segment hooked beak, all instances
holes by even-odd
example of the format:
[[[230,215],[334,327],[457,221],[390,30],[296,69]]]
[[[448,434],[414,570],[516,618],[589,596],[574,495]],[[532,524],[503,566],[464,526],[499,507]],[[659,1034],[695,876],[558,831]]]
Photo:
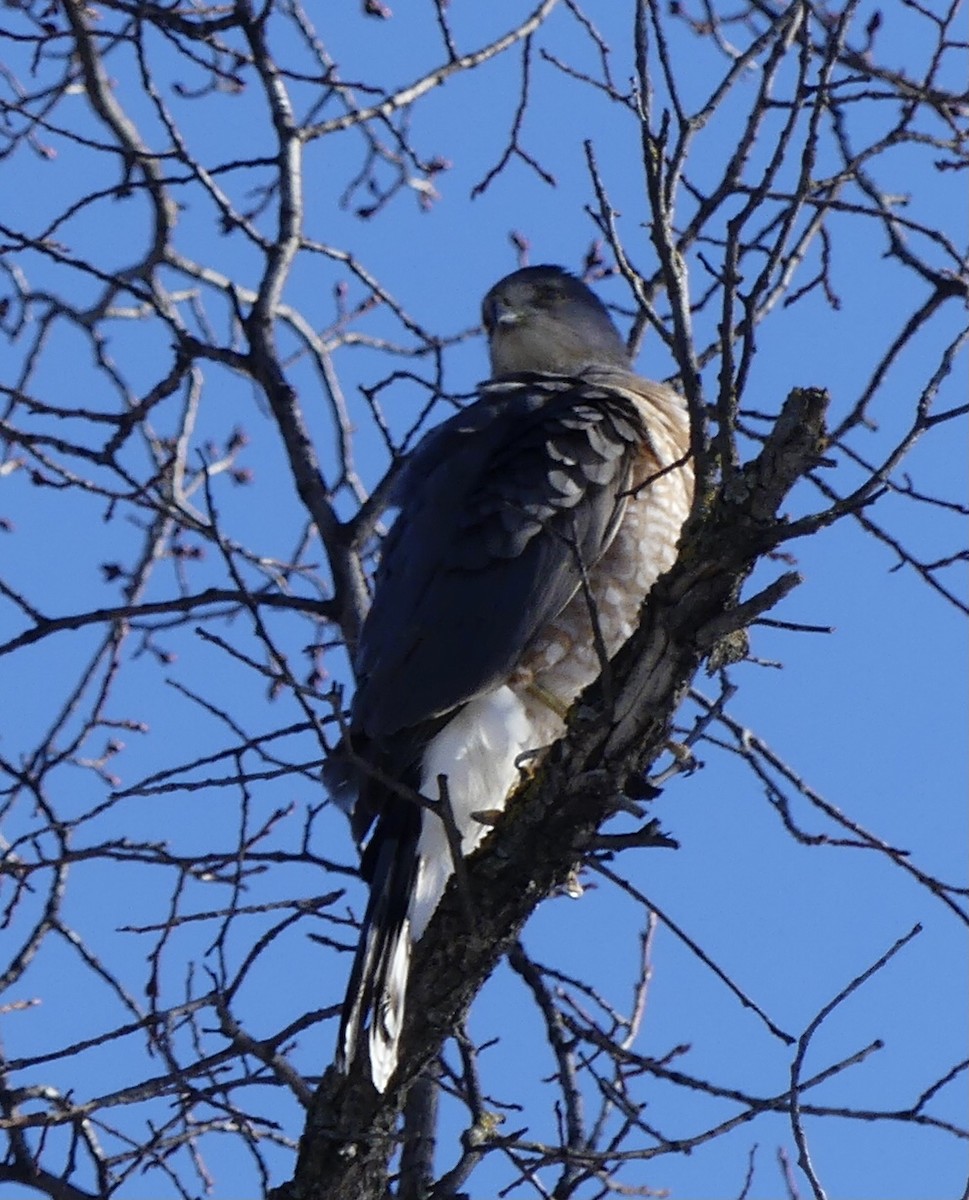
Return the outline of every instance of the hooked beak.
[[[522,315],[520,311],[514,308],[502,299],[495,297],[488,302],[484,315],[484,322],[488,332],[492,333],[500,327],[505,328],[513,326],[521,321]]]

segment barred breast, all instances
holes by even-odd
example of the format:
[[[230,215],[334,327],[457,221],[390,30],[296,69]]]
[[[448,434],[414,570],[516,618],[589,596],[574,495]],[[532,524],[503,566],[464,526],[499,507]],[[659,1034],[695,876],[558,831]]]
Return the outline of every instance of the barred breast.
[[[532,722],[536,749],[555,740],[564,730],[564,715],[581,691],[602,672],[602,649],[610,659],[637,627],[641,604],[656,581],[675,561],[680,532],[692,504],[693,474],[688,458],[689,432],[684,401],[667,387],[642,383],[650,390],[640,396],[624,386],[623,392],[635,399],[650,435],[633,467],[628,497],[613,539],[600,560],[586,571],[588,588],[581,586],[560,614],[532,641],[510,683],[520,697]],[[598,647],[594,623],[602,640]]]

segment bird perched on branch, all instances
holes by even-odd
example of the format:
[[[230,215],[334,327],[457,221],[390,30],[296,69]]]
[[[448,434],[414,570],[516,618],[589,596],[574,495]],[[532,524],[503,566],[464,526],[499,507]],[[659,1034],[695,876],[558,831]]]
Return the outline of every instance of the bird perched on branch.
[[[558,266],[537,266],[516,271],[493,286],[482,303],[493,377],[479,388],[477,401],[426,435],[408,462],[395,495],[400,512],[384,544],[371,609],[364,624],[355,663],[357,682],[346,743],[332,759],[327,776],[336,797],[350,812],[371,893],[344,1006],[336,1063],[346,1072],[367,1039],[374,1087],[383,1092],[396,1068],[412,945],[421,938],[453,872],[452,846],[466,856],[484,839],[527,765],[563,733],[569,706],[634,630],[642,601],[660,574],[671,566],[692,495],[688,416],[683,399],[670,388],[634,375],[625,345],[603,304],[585,284]]]

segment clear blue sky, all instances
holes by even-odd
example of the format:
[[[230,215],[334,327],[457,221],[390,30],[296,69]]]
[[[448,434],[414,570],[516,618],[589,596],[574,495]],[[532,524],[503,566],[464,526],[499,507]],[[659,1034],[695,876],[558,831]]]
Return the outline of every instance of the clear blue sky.
[[[629,851],[616,868],[679,924],[780,1027],[796,1037],[832,998],[918,922],[923,931],[828,1019],[812,1042],[804,1070],[812,1075],[880,1038],[884,1047],[811,1093],[816,1104],[903,1110],[964,1055],[967,990],[964,924],[888,857],[866,848],[795,845],[755,777],[728,748],[699,747],[703,770],[670,784],[652,808],[680,851]],[[773,616],[835,629],[830,635],[754,629],[751,662],[732,668],[733,713],[830,804],[946,883],[965,883],[966,805],[965,631],[961,615],[849,519],[791,548],[805,581]],[[416,111],[411,136],[424,154],[450,160],[427,212],[408,188],[369,222],[337,202],[364,150],[356,134],[310,144],[305,159],[306,236],[352,253],[425,326],[453,336],[476,325],[481,294],[517,262],[509,231],[529,239],[531,260],[577,267],[595,232],[582,140],[591,138],[632,261],[654,270],[634,121],[536,56],[535,79],[522,144],[557,180],[554,188],[517,160],[476,200],[468,196],[502,154],[518,97],[518,51],[434,91]],[[911,313],[913,278],[882,258],[884,234],[846,217],[832,222],[836,311],[816,293],[765,321],[744,406],[774,413],[792,385],[829,387],[834,421],[851,410],[884,348]],[[656,935],[648,1009],[636,1050],[658,1058],[689,1044],[674,1066],[721,1085],[773,1096],[788,1087],[791,1054],[661,922]],[[2,577],[54,616],[121,601],[97,567],[135,552],[137,531],[104,523],[103,501],[78,502],[66,517],[58,493],[31,487],[24,471],[0,478],[0,512],[17,526],[3,541]],[[838,1200],[939,1200],[964,1194],[966,1142],[906,1123],[806,1120],[817,1175]],[[220,480],[214,495],[228,535],[270,558],[290,555],[302,521],[272,421],[258,395],[228,371],[207,366],[197,443],[243,424],[252,440],[240,460],[255,476],[245,489]],[[526,929],[523,944],[543,964],[588,977],[620,1011],[628,1007],[643,914],[627,897],[600,882],[580,899],[547,901]],[[505,1128],[526,1126],[536,1142],[555,1132],[550,1060],[537,1015],[518,980],[501,966],[470,1013],[475,1040],[497,1042],[480,1060],[487,1093],[526,1106]],[[124,785],[233,743],[227,729],[169,686],[148,652],[119,681],[115,714],[148,723],[151,736],[128,732],[113,768]],[[759,1146],[750,1200],[782,1196],[777,1150],[796,1158],[787,1119],[767,1116],[685,1156],[669,1155],[626,1170],[624,1183],[663,1189],[677,1200],[719,1200],[741,1195],[751,1146]],[[116,930],[163,920],[170,881],[127,865],[97,871],[75,867],[67,916],[143,1002],[150,939]],[[39,1006],[5,1017],[5,1051],[15,1057],[84,1038],[125,1019],[115,997],[76,969],[73,951],[61,940],[46,947],[9,1002],[41,997]],[[369,21],[348,5],[317,19],[343,77],[400,86],[443,60],[430,4]],[[339,1003],[349,961],[309,942],[304,923],[278,942],[238,997],[238,1013],[254,1036],[268,1035],[305,1010]],[[240,820],[237,794],[214,788],[135,799],[88,823],[80,838],[165,839],[182,854],[231,843]],[[34,743],[98,636],[90,631],[49,640],[10,660],[0,682],[3,754],[14,760]],[[224,706],[249,733],[283,727],[301,714],[288,698],[271,704],[255,675],[192,633],[192,621],[157,638],[176,657],[162,674]],[[17,181],[17,226],[34,229],[84,191],[116,182],[118,169],[48,131],[55,159],[20,151],[8,167]],[[897,362],[873,402],[874,428],[851,435],[855,451],[877,462],[896,441],[961,317],[950,311]],[[203,161],[270,152],[270,132],[255,94],[192,101],[166,96]],[[925,155],[901,146],[877,166],[886,187],[914,191],[908,214],[965,242],[964,188],[954,171],[923,181]],[[144,242],[145,210],[135,201],[94,204],[57,233],[68,246],[109,266],[130,262]],[[359,390],[393,368],[366,347],[346,346],[333,357],[359,436],[357,468],[367,487],[381,479],[387,456]],[[62,404],[114,405],[80,340],[60,326],[32,392]],[[965,533],[953,514],[887,495],[871,516],[925,561],[953,553]],[[180,217],[180,250],[254,283],[259,260],[240,238],[220,238],[210,210],[196,198]],[[157,1060],[132,1070],[131,1045],[25,1076],[94,1096],[164,1068]],[[917,489],[964,501],[965,439],[948,428],[925,437],[905,465]],[[737,1108],[656,1083],[646,1087],[646,1118],[670,1137],[689,1137]],[[340,266],[309,254],[296,266],[285,298],[320,328],[333,318],[333,284],[347,279],[352,303],[365,294]],[[293,849],[307,808],[322,799],[313,781],[294,777],[252,786],[250,824],[292,804],[276,836]],[[118,319],[109,351],[141,389],[162,375],[167,335]],[[364,895],[356,881],[291,867],[254,879],[241,904],[320,893],[345,884],[357,914]],[[723,61],[705,42],[672,26],[671,47],[687,104],[706,96]],[[699,182],[718,168],[758,79],[753,69],[719,119],[700,135],[690,169]],[[448,9],[462,50],[484,43],[527,7],[463,2]],[[888,12],[875,49],[888,66],[920,62],[924,23],[903,10]],[[539,45],[563,60],[593,70],[596,58],[581,25],[563,4],[550,18]],[[255,1193],[249,1158],[226,1140],[207,1148],[217,1198]],[[211,946],[215,925],[184,926],[163,955],[165,1003],[178,1001],[190,952]],[[290,367],[326,468],[332,467],[332,427],[313,370],[301,360]],[[629,5],[597,5],[593,14],[614,51],[614,76],[624,87],[632,66]],[[110,60],[118,97],[156,147],[165,139],[121,52]],[[97,775],[68,767],[58,777],[60,815],[89,811],[107,794]],[[475,338],[447,352],[446,385],[465,393],[488,372],[483,343]],[[315,850],[349,866],[355,857],[342,817],[327,811],[317,823]],[[408,429],[426,396],[404,381],[380,397],[391,429]],[[330,1062],[335,1020],[302,1036],[293,1060],[308,1074]],[[96,284],[34,258],[33,283],[93,298]],[[929,1114],[966,1126],[964,1076],[933,1098]],[[224,886],[191,884],[183,911],[217,910],[229,901]],[[491,1196],[509,1177],[498,1155],[468,1185],[474,1200]],[[850,836],[802,798],[792,816],[809,833]],[[642,373],[663,378],[674,368],[654,333],[638,359]],[[408,342],[400,324],[379,308],[359,322],[361,332]],[[213,548],[189,569],[192,591],[225,579]],[[936,398],[940,410],[964,401],[965,353]],[[444,1106],[441,1169],[455,1156],[461,1117]],[[306,626],[279,618],[273,628],[297,661]],[[141,1199],[163,1195],[161,1176],[129,1179],[121,1194]],[[238,964],[256,924],[236,922],[225,951]],[[806,483],[792,497],[791,512],[811,511],[825,501]],[[99,130],[79,94],[69,120],[89,134]],[[287,1135],[298,1136],[301,1115],[293,1103],[276,1114]],[[20,631],[22,618],[0,606],[0,641]],[[718,311],[697,316],[697,343],[714,338]],[[629,308],[623,284],[613,279],[600,286],[603,298]],[[294,761],[313,758],[313,741],[292,739],[284,748]],[[239,622],[220,631],[230,642],[255,652]],[[831,484],[846,491],[860,476],[842,462]],[[147,598],[170,594],[173,575],[161,569]],[[695,295],[707,285],[701,263],[689,263]],[[754,581],[768,582],[785,564],[765,564]],[[292,1156],[279,1150],[277,1183],[287,1176]],[[854,136],[875,136],[858,108]],[[392,365],[428,373],[425,364],[402,358]],[[336,653],[327,662],[336,679],[347,675]],[[700,677],[697,688],[714,698],[716,681]],[[704,376],[709,395],[716,390],[716,364]],[[30,822],[17,811],[8,839]],[[296,54],[279,31],[278,55]],[[15,946],[27,927],[0,934]],[[858,31],[875,5],[859,5]],[[181,63],[170,77],[191,87]],[[819,175],[833,165],[822,148]]]

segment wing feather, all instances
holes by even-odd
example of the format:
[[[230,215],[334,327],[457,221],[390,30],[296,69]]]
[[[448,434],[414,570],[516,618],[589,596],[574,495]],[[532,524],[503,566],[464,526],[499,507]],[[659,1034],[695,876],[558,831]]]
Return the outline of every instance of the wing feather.
[[[447,713],[506,679],[536,633],[563,609],[582,582],[580,563],[588,570],[607,548],[623,508],[632,460],[647,433],[633,400],[618,390],[566,377],[524,375],[486,384],[478,402],[435,430],[421,443],[401,483],[400,514],[385,544],[373,606],[362,632],[353,725],[377,743]]]

